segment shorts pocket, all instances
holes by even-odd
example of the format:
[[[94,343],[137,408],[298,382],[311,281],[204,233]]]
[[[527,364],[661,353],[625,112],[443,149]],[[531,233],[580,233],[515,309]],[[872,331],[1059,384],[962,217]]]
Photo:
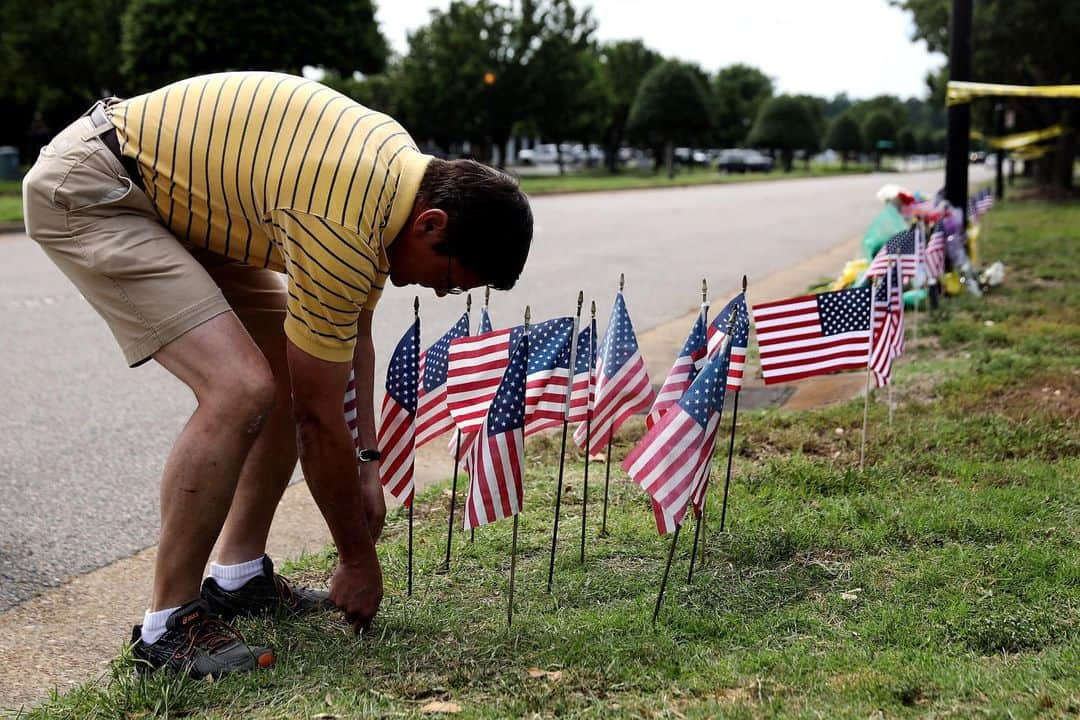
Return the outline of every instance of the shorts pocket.
[[[131,195],[134,185],[130,178],[98,168],[92,156],[85,161],[75,163],[55,192],[56,204],[69,212],[77,212],[89,210],[100,206],[116,204]]]

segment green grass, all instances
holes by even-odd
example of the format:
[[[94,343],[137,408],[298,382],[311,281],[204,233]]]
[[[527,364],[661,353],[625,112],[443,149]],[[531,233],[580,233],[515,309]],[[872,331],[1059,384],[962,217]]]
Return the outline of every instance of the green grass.
[[[0,223],[15,222],[22,222],[21,180],[4,180],[0,182]]]
[[[627,170],[617,175],[612,175],[603,170],[588,170],[562,176],[526,176],[521,178],[521,186],[529,195],[632,189],[673,187],[740,182],[746,182],[865,173],[872,170],[872,166],[851,164],[844,170],[838,165],[812,165],[808,171],[799,163],[789,174],[778,170],[768,173],[724,174],[708,168],[682,169],[672,178],[668,178],[665,172],[654,173],[640,170]]]
[[[886,718],[944,717],[1061,718],[1080,714],[1080,408],[1079,280],[1080,205],[1000,203],[985,223],[983,255],[1008,264],[1007,283],[982,299],[951,298],[935,316],[920,318],[918,340],[909,324],[909,351],[897,369],[894,424],[888,425],[884,392],[873,397],[866,473],[857,472],[862,401],[811,412],[766,411],[740,414],[728,533],[718,533],[719,484],[712,490],[706,561],[690,586],[686,582],[690,533],[683,533],[663,613],[655,628],[649,621],[669,541],[656,535],[644,496],[618,469],[613,472],[608,538],[598,538],[603,465],[592,465],[587,563],[578,564],[582,456],[570,453],[554,594],[544,593],[558,438],[539,438],[529,446],[525,513],[521,517],[516,616],[508,631],[505,616],[511,521],[481,528],[473,545],[459,531],[450,575],[435,574],[444,549],[447,488],[434,488],[418,500],[416,595],[405,597],[405,522],[400,512],[391,516],[381,549],[387,596],[371,635],[358,641],[336,617],[245,623],[248,638],[277,647],[279,664],[269,671],[208,684],[161,676],[136,681],[123,657],[107,677],[45,702],[30,718],[138,718],[152,716],[275,718],[419,717],[433,699],[459,704],[461,717]],[[303,581],[324,582],[335,560],[329,552],[290,563],[285,570]],[[623,456],[642,429],[635,420],[621,435],[614,456]],[[530,668],[562,674],[531,678]],[[718,457],[713,477],[722,477],[723,459]]]

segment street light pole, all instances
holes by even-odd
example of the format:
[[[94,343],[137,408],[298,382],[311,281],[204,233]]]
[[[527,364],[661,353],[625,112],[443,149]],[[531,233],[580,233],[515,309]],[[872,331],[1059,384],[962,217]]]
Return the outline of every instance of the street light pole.
[[[960,103],[948,107],[948,124],[945,191],[947,200],[955,207],[962,209],[966,225],[970,120],[970,103]],[[971,56],[972,0],[952,0],[952,10],[950,27],[949,76],[950,81],[969,81],[971,77]]]

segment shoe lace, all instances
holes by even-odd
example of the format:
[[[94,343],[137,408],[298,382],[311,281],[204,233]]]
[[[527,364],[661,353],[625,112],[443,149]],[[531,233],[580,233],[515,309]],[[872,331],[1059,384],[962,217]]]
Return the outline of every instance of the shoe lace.
[[[187,643],[179,648],[173,653],[174,657],[189,657],[199,647],[205,647],[208,651],[213,651],[233,641],[238,641],[242,644],[246,644],[241,632],[230,624],[216,617],[206,617],[191,626],[188,630],[187,637]]]
[[[294,607],[297,602],[296,595],[290,583],[285,578],[278,574],[274,574],[273,579],[277,593],[283,604],[289,607]]]

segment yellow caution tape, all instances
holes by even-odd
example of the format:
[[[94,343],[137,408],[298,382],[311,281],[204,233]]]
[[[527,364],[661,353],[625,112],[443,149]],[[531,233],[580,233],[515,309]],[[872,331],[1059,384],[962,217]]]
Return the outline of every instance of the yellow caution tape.
[[[1044,129],[1025,132],[986,140],[989,145],[1006,150],[1014,150],[1062,135],[1065,131],[1061,125],[1055,125]]]
[[[971,82],[963,81],[949,81],[947,87],[947,105],[961,104],[970,102],[973,98],[990,96],[1003,97],[1080,98],[1080,85],[1028,86]]]

